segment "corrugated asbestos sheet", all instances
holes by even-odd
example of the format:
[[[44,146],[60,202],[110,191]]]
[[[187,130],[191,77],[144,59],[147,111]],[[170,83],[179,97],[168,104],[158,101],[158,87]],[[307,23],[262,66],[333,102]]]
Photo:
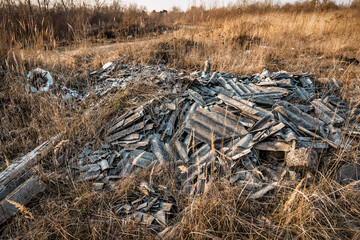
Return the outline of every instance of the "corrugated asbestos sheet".
[[[176,180],[182,191],[192,198],[207,192],[211,186],[211,182],[220,178],[232,184],[240,184],[250,191],[249,198],[258,199],[269,193],[278,186],[288,174],[296,178],[297,174],[292,168],[316,169],[320,161],[320,153],[337,148],[347,149],[360,131],[354,118],[347,124],[354,124],[351,131],[345,124],[351,112],[347,104],[320,88],[315,87],[310,74],[290,74],[285,72],[271,73],[265,70],[261,73],[243,77],[237,77],[229,73],[211,72],[210,62],[206,62],[206,71],[189,73],[161,66],[129,66],[118,61],[93,74],[101,82],[94,91],[100,96],[124,90],[128,83],[139,82],[158,87],[158,95],[146,102],[141,101],[141,95],[134,98],[138,106],[113,119],[107,126],[103,146],[97,146],[90,142],[71,160],[77,181],[92,181],[96,190],[114,186],[114,182],[135,171],[166,167]],[[172,211],[174,202],[167,194],[167,189],[142,181],[139,197],[121,205],[117,211],[123,218],[136,219],[145,224],[165,224]],[[338,89],[341,85],[333,79],[332,89]],[[105,84],[108,79],[113,85]]]

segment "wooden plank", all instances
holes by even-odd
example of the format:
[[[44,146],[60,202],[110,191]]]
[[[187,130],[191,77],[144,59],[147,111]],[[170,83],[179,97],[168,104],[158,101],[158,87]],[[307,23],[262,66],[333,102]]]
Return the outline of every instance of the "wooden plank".
[[[16,161],[3,171],[0,174],[0,196],[1,196],[0,200],[4,199],[4,198],[18,186],[32,175],[28,173],[31,168],[38,163],[38,161],[46,155],[52,148],[57,142],[60,138],[60,134],[47,141],[40,145],[30,152],[21,158]]]
[[[26,180],[32,176],[32,172],[28,171],[22,175],[16,179],[15,179],[7,184],[5,188],[0,192],[0,201],[4,199],[13,191],[20,185],[26,181]]]
[[[18,208],[11,203],[6,200],[8,199],[19,204],[24,205],[25,205],[31,201],[36,195],[45,190],[46,186],[44,183],[39,180],[38,176],[34,176],[29,179],[23,183],[13,192],[9,195],[8,194],[7,198],[2,200],[0,204],[0,225],[2,224],[10,218],[14,216],[18,211]]]

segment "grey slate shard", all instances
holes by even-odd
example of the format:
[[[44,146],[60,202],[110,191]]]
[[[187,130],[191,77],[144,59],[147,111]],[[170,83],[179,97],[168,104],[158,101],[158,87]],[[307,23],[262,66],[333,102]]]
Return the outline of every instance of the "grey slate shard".
[[[196,109],[196,108],[200,106],[197,102],[193,103],[189,108],[189,109],[184,116],[183,120],[182,125],[184,125],[188,122],[189,118],[190,118]]]
[[[231,98],[232,96],[233,98],[234,94],[232,91],[230,91],[218,86],[214,86],[216,87],[212,88],[212,90],[220,94],[222,94]]]
[[[286,126],[282,123],[278,123],[275,125],[273,125],[268,128],[263,130],[264,131],[258,132],[256,133],[253,138],[252,141],[256,143],[262,141],[271,136],[285,127]]]
[[[142,168],[146,168],[150,166],[154,163],[156,163],[156,159],[154,159],[154,157],[152,153],[140,150],[134,150],[134,151],[130,153],[129,157],[133,159],[132,164],[132,165],[137,166]]]
[[[292,76],[287,73],[283,72],[280,72],[276,73],[270,74],[271,79],[275,79],[275,80],[279,79],[283,79],[292,78]]]
[[[307,76],[300,76],[300,78],[299,79],[303,87],[306,87],[312,89],[314,86],[312,80]]]
[[[117,164],[114,170],[111,170],[111,174],[114,175],[118,174],[123,169],[131,162],[129,155],[130,155],[127,151],[126,154],[123,158],[122,156],[122,158]]]
[[[205,101],[207,107],[208,106],[211,105],[209,106],[216,104],[218,100],[217,98],[213,97],[214,98],[210,98]]]
[[[292,128],[285,128],[279,133],[282,138],[287,142],[292,142],[290,141],[295,140],[299,137],[297,137],[295,132],[290,129]]]
[[[101,168],[99,164],[89,164],[87,165],[81,166],[79,169],[80,172],[96,172],[100,170],[100,168]]]
[[[239,171],[231,175],[229,180],[230,184],[232,184],[239,180],[245,180],[247,171],[245,170],[241,170],[243,171]]]
[[[137,124],[132,126],[132,127],[125,129],[112,135],[108,137],[108,141],[111,142],[112,142],[126,136],[131,134],[144,128],[146,122],[141,122]]]
[[[235,120],[227,117],[210,111],[205,108],[200,107],[196,109],[196,110],[185,125],[185,129],[189,134],[193,131],[195,138],[196,138],[206,143],[211,144],[211,142],[216,141],[234,136],[241,136],[247,134],[246,130],[239,122],[233,121]]]
[[[223,119],[228,119],[234,123],[236,122],[236,124],[241,126],[248,127],[253,125],[254,123],[255,122],[247,118],[243,118],[236,115],[229,111],[229,109],[220,107],[218,105],[214,105],[209,107],[210,110],[215,113],[222,116]]]
[[[282,152],[286,152],[290,151],[291,147],[291,145],[287,143],[280,141],[276,141],[272,140],[274,141],[267,141],[259,143],[254,146],[255,149],[265,151],[271,151]]]
[[[166,215],[164,209],[162,209],[160,210],[154,214],[154,216],[155,220],[159,222],[162,225],[166,225]]]
[[[158,200],[158,197],[156,197],[152,199],[146,203],[146,207],[144,209],[145,212],[149,211],[154,205]]]
[[[175,110],[173,110],[169,120],[167,124],[167,126],[163,134],[162,140],[164,137],[165,136],[172,136],[173,134],[174,129],[175,125],[175,122],[179,113],[179,111]]]
[[[145,139],[141,141],[134,140],[136,141],[129,142],[127,141],[115,141],[110,144],[112,145],[119,146],[124,148],[125,149],[136,149],[142,147],[146,147],[149,143],[149,139]]]
[[[224,78],[228,79],[229,78],[233,78],[234,77],[232,73],[220,73],[220,75]]]
[[[222,77],[220,77],[216,80],[223,86],[223,88],[230,92],[232,92],[236,95],[240,96],[240,94],[231,86],[234,85],[236,84],[231,81],[231,84]],[[237,86],[237,90],[239,89]]]
[[[197,158],[197,160],[196,164],[200,166],[201,166],[206,163],[208,163],[215,159],[216,157],[216,156],[215,152],[211,150],[211,151],[208,152],[204,155],[199,158]]]
[[[205,94],[209,96],[215,96],[216,94],[216,92],[209,88],[205,86],[203,88],[202,86],[200,90]]]
[[[307,114],[303,112],[295,106],[287,102],[279,102],[274,109],[276,111],[284,117],[289,121],[308,130],[313,131],[317,131],[317,129],[320,134],[324,135],[324,132],[322,131],[323,125],[324,127],[324,122]]]
[[[325,142],[321,141],[317,141],[312,138],[308,137],[302,137],[298,139],[301,140],[296,143],[296,148],[304,148],[321,149],[325,149],[329,148],[329,144]]]
[[[304,133],[315,138],[315,139],[319,139],[324,141],[334,148],[335,148],[335,149],[339,147],[338,145],[337,145],[332,141],[331,140],[318,135],[317,134],[310,131],[300,126],[298,126],[298,129]]]
[[[250,126],[249,131],[253,133],[267,129],[267,128],[276,124],[272,115],[268,115],[266,116],[257,122],[251,127]]]
[[[150,138],[150,142],[152,150],[160,164],[164,164],[169,161],[169,156],[167,156],[166,152],[164,149],[164,145],[160,140],[159,136],[157,135],[152,135]]]
[[[254,164],[250,159],[246,157],[247,158],[243,158],[241,161],[244,167],[248,170],[253,171],[255,169],[255,165]]]
[[[169,157],[171,161],[175,161],[180,160],[180,161],[185,163],[189,161],[187,151],[187,147],[185,143],[175,140],[170,143],[166,143],[164,148],[165,148],[167,156],[169,156]]]
[[[188,150],[192,150],[193,153],[192,153],[190,157],[191,157],[191,161],[192,163],[196,163],[198,158],[200,158],[206,155],[211,150],[211,146],[207,144],[205,144],[199,148],[191,146],[189,146],[190,149]]]
[[[122,141],[122,142],[129,141],[136,141],[140,139],[141,137],[141,135],[136,133],[134,134],[132,134],[127,136],[120,139],[119,138],[119,142]]]
[[[231,158],[232,160],[236,160],[240,159],[245,156],[251,153],[251,149],[246,149],[244,150],[240,151],[242,152],[237,152],[237,154],[232,156]]]
[[[308,93],[304,90],[303,89],[303,88],[296,86],[295,87],[294,92],[300,99],[304,100],[308,100],[310,94]]]
[[[187,91],[189,95],[190,98],[196,102],[203,106],[205,105],[205,101],[204,101],[202,96],[198,93],[192,90],[193,89],[188,89]]]
[[[214,72],[211,76],[208,83],[210,84],[214,84],[216,82],[217,78],[219,75],[219,73],[218,72]]]
[[[247,149],[252,147],[253,143],[252,141],[254,136],[252,134],[248,134],[243,137],[238,139],[233,143],[235,143],[229,150],[229,154],[232,154],[228,156],[231,156],[236,151],[240,149]]]
[[[244,94],[250,94],[254,92],[250,89],[252,88],[247,87],[244,83],[240,82],[238,82],[236,83],[239,88]]]
[[[133,165],[132,165],[130,161],[129,161],[127,162],[126,163],[126,164],[121,170],[119,174],[119,175],[121,178],[124,177],[129,174],[132,170]]]
[[[100,166],[102,171],[106,170],[110,168],[108,161],[104,159],[104,160],[99,161],[99,163],[98,163]]]
[[[283,92],[279,92],[273,91],[275,92],[260,92],[248,94],[241,94],[240,97],[246,99],[254,99],[258,98],[271,99],[280,99],[282,98],[287,94]]]
[[[267,114],[264,112],[258,110],[249,106],[244,102],[230,98],[222,94],[219,94],[218,97],[219,99],[224,101],[227,104],[237,109],[241,110],[241,113],[252,118],[259,120],[266,116]]]
[[[290,78],[286,78],[288,79],[278,80],[276,81],[276,85],[280,87],[288,88],[292,88],[293,86],[292,82]]]
[[[138,109],[134,110],[134,113],[130,116],[125,115],[123,118],[118,119],[118,122],[113,126],[109,129],[108,133],[111,133],[115,131],[116,130],[121,129],[127,126],[141,118],[144,114],[144,111],[142,106],[140,109]]]
[[[328,106],[319,99],[316,99],[311,102],[314,107],[315,107],[315,111],[317,115],[323,121],[327,124],[342,124],[344,121],[344,119],[336,113],[336,108],[334,112],[329,106]]]

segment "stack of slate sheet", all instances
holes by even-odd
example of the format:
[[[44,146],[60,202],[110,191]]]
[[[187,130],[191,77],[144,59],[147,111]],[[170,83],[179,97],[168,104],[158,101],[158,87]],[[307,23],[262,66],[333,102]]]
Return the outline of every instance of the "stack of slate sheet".
[[[159,166],[176,168],[176,178],[183,192],[191,198],[207,192],[214,179],[221,179],[231,184],[245,185],[252,199],[263,198],[286,180],[295,180],[299,178],[297,168],[315,171],[321,162],[322,152],[336,148],[348,148],[352,145],[350,136],[356,136],[357,130],[349,130],[349,126],[357,124],[357,118],[351,117],[359,111],[350,108],[346,103],[335,97],[334,93],[340,86],[338,82],[330,82],[329,89],[314,85],[311,74],[292,74],[285,72],[271,73],[265,70],[260,74],[236,78],[232,73],[206,72],[198,72],[188,73],[183,70],[176,70],[161,65],[155,66],[129,66],[118,61],[92,75],[103,83],[95,88],[98,96],[102,96],[115,86],[122,86],[119,91],[131,83],[140,82],[150,83],[156,86],[159,94],[149,101],[145,102],[115,118],[109,124],[104,143],[99,149],[89,144],[83,148],[81,152],[72,159],[71,163],[78,181],[92,181],[97,190],[113,186],[114,182],[137,170]],[[134,203],[128,202],[123,204],[119,210],[125,218],[132,217],[147,224],[157,220],[164,223],[166,209],[170,212],[170,202],[163,201],[155,193],[156,186],[151,186],[147,183],[148,190],[151,194]]]

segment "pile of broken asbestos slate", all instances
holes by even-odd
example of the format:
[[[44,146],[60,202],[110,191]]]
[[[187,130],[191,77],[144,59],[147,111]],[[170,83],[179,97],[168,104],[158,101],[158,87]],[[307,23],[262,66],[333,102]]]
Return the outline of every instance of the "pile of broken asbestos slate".
[[[321,161],[322,154],[329,149],[338,148],[349,148],[351,145],[350,136],[357,133],[344,128],[352,123],[356,123],[356,118],[350,117],[359,110],[353,110],[345,103],[335,97],[333,93],[341,87],[336,80],[330,80],[329,88],[315,86],[309,74],[290,74],[285,72],[271,73],[265,70],[260,74],[243,77],[236,77],[230,73],[208,72],[198,72],[188,73],[183,70],[176,70],[161,65],[155,66],[129,66],[118,61],[97,72],[91,74],[105,85],[107,81],[125,84],[136,82],[151,83],[158,88],[159,95],[116,118],[109,126],[102,146],[95,148],[92,143],[87,144],[70,162],[77,181],[91,181],[95,190],[113,187],[114,182],[139,169],[152,168],[157,165],[176,167],[177,179],[182,191],[192,199],[208,191],[210,183],[217,179],[244,186],[249,192],[249,199],[259,199],[271,196],[271,190],[290,180],[296,181],[300,178],[298,168],[316,170]],[[130,199],[115,210],[126,219],[133,218],[146,224],[158,223],[165,224],[167,217],[173,210],[173,201],[164,186],[151,186],[151,183],[142,182],[138,199]],[[102,96],[103,92],[110,93],[109,88],[98,88],[97,96]]]

